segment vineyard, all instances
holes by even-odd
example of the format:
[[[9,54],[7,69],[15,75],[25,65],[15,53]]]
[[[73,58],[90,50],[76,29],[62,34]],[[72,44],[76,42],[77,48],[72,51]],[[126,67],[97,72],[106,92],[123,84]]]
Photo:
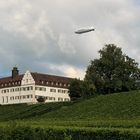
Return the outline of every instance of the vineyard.
[[[51,103],[45,104],[38,104],[30,105],[24,104],[14,105],[0,106],[0,134],[1,139],[9,139],[4,137],[6,132],[7,137],[11,137],[14,139],[19,139],[13,134],[23,135],[23,139],[26,139],[25,132],[31,134],[30,137],[38,137],[41,133],[42,137],[41,139],[45,138],[52,139],[58,139],[58,137],[61,139],[94,139],[110,139],[121,140],[119,139],[136,140],[140,140],[140,91],[133,91],[131,92],[118,93],[107,95],[103,95],[97,96],[87,99],[83,99],[76,102]]]

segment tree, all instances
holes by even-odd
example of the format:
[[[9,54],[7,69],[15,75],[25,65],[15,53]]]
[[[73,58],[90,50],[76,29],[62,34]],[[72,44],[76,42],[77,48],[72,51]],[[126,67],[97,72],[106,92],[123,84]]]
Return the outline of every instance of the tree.
[[[69,89],[70,94],[69,95],[72,100],[79,98],[82,96],[82,90],[81,85],[82,87],[81,81],[79,79],[75,79],[71,81]]]
[[[69,94],[72,100],[79,99],[77,98],[87,97],[93,95],[95,92],[95,86],[91,83],[88,81],[82,81],[78,79],[74,79],[71,83],[69,88],[70,94]]]
[[[95,86],[98,93],[104,93],[104,94],[121,91],[125,91],[133,89],[135,89],[135,82],[137,78],[138,78],[140,74],[138,66],[138,63],[135,62],[135,60],[122,53],[122,52],[121,48],[118,47],[113,44],[108,44],[101,50],[99,50],[100,58],[92,61],[91,62],[87,69],[85,77],[85,80],[92,82]]]

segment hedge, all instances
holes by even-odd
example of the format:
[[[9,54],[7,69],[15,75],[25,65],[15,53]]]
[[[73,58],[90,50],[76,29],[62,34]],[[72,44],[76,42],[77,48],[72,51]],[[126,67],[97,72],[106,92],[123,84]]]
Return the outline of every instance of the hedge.
[[[140,131],[135,129],[123,129],[103,128],[66,128],[62,127],[58,128],[59,127],[53,128],[35,128],[23,126],[19,126],[14,128],[10,127],[6,127],[0,128],[0,140],[140,140]]]

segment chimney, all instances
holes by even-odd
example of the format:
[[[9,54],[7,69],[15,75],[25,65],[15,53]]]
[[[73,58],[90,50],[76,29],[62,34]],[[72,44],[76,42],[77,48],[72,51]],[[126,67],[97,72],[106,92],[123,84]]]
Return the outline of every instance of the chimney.
[[[19,75],[19,71],[17,67],[13,67],[12,72],[12,78],[14,78]]]

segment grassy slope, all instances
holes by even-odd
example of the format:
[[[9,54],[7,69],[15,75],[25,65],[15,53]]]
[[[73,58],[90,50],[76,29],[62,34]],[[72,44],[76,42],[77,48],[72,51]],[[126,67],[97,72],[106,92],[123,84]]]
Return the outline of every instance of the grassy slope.
[[[100,96],[83,101],[80,102],[72,105],[70,106],[64,106],[54,112],[51,112],[47,114],[42,115],[47,118],[63,119],[73,119],[71,120],[78,119],[140,119],[140,92],[136,92],[136,91],[134,92],[124,93]]]
[[[28,105],[24,104],[20,105],[18,105],[0,106],[0,120],[18,119],[31,118],[37,117],[42,118],[65,119],[67,120],[72,119],[100,119],[140,119],[140,91],[132,91],[134,92],[123,93],[119,93],[108,95],[103,95],[99,96],[89,99],[80,101],[76,103],[50,103],[46,104]]]
[[[2,122],[5,120],[7,120],[24,119],[24,122],[31,123],[35,125],[37,124],[42,125],[67,126],[100,126],[109,127],[107,126],[122,127],[135,127],[139,128],[140,126],[140,91],[131,91],[133,92],[123,93],[118,93],[109,95],[99,96],[92,98],[80,101],[76,103],[50,103],[46,104],[28,105],[25,104],[19,105],[0,106],[0,121]]]

